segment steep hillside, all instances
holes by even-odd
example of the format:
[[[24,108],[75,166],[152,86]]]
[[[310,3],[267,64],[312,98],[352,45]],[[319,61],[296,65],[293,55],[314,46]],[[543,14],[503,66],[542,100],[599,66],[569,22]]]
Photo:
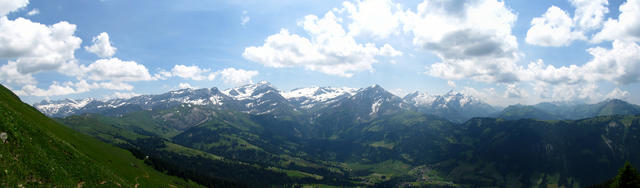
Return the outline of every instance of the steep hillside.
[[[23,186],[80,187],[84,186],[91,187],[103,186],[108,187],[122,186],[127,187],[169,187],[173,186],[184,187],[201,187],[196,184],[163,174],[146,165],[143,160],[137,159],[127,151],[99,141],[86,135],[67,128],[48,118],[35,109],[21,102],[19,98],[3,86],[0,86],[0,124],[0,131],[7,134],[6,140],[0,144],[0,164],[2,172],[0,174],[0,186],[5,187]]]

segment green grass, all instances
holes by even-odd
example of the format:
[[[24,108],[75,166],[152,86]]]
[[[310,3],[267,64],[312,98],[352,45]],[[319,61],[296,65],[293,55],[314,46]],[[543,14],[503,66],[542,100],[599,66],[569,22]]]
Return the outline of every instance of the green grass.
[[[372,172],[369,174],[359,178],[371,183],[378,183],[382,182],[387,181],[394,177],[409,175],[408,173],[411,168],[411,166],[400,161],[391,160],[387,160],[379,163],[366,164],[362,163],[347,163],[346,166],[353,171],[362,171],[364,170]]]
[[[137,159],[127,151],[99,141],[87,135],[77,132],[58,123],[48,118],[30,106],[21,102],[18,97],[1,85],[0,90],[0,132],[8,133],[7,143],[0,143],[0,187],[32,186],[63,187],[75,187],[80,184],[86,187],[112,187],[116,186],[131,187],[138,185],[142,187],[201,187],[195,183],[161,173],[144,164],[142,160]]]
[[[393,149],[394,145],[395,145],[394,143],[386,142],[383,140],[375,142],[374,142],[370,144],[370,146],[375,147],[381,147],[389,149]]]

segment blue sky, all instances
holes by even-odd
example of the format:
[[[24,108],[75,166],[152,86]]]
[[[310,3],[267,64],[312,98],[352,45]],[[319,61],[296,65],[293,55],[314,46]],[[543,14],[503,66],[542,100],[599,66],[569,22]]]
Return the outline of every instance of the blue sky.
[[[217,87],[223,89],[262,80],[268,81],[281,90],[312,86],[365,87],[376,83],[401,96],[414,91],[441,94],[454,90],[478,97],[494,105],[572,100],[595,102],[608,98],[621,98],[636,104],[640,103],[640,84],[640,59],[639,55],[640,15],[633,8],[640,7],[638,0],[620,1],[583,1],[579,0],[533,1],[462,0],[452,1],[429,0],[421,1],[366,0],[346,1],[312,1],[302,0],[266,1],[142,0],[138,1],[116,0],[0,0],[5,10],[0,9],[4,21],[0,24],[0,56],[0,83],[10,88],[29,103],[47,99],[95,97],[102,98],[123,97],[140,94],[155,94],[186,87]],[[63,34],[55,35],[56,23]],[[20,22],[26,22],[20,27],[13,27]],[[34,35],[21,35],[28,30]]]

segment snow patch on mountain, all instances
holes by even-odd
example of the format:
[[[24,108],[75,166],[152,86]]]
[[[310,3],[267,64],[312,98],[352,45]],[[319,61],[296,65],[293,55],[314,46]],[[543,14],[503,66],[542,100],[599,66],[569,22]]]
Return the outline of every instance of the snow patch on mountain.
[[[234,88],[230,88],[226,90],[220,91],[224,94],[233,98],[237,100],[251,100],[256,99],[261,97],[265,93],[260,93],[261,88],[262,89],[266,89],[268,88],[273,89],[273,87],[270,83],[265,81],[262,81],[256,84],[249,84]],[[265,91],[269,93],[269,90]]]
[[[372,104],[371,109],[371,113],[368,115],[372,116],[376,114],[379,110],[381,105],[382,105],[383,99],[379,99],[377,100]]]
[[[35,106],[37,109],[43,112],[59,114],[66,114],[71,113],[76,110],[84,107],[88,104],[94,101],[96,101],[96,99],[92,98],[88,98],[79,100],[69,99],[68,98],[60,101],[52,101],[46,100],[41,102],[40,105]]]
[[[297,103],[300,108],[305,109],[309,109],[314,107],[320,104],[325,104],[332,103],[341,98],[352,96],[358,91],[358,89],[345,87],[338,88],[334,87],[309,87],[305,88],[299,88],[286,92],[279,93],[285,98],[293,103]]]

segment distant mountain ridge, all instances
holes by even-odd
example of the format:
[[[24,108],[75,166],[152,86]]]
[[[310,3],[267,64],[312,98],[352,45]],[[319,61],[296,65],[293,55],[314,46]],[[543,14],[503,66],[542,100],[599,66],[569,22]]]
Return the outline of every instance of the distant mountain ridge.
[[[618,99],[607,99],[607,100],[594,104],[580,104],[558,103],[551,103],[547,102],[534,105],[513,105],[509,106],[496,116],[497,117],[510,120],[523,119],[555,120],[576,120],[598,116],[611,115],[629,115],[640,114],[640,106]]]
[[[317,87],[299,88],[288,91],[281,91],[277,89],[268,82],[263,81],[255,84],[250,84],[224,90],[220,90],[216,87],[197,89],[182,89],[156,95],[143,95],[125,99],[112,99],[104,101],[92,98],[76,100],[72,99],[66,99],[55,101],[44,101],[34,104],[34,107],[51,117],[63,117],[88,113],[97,113],[112,116],[117,116],[136,111],[167,108],[181,104],[200,105],[208,106],[217,109],[238,111],[253,114],[285,114],[295,112],[303,112],[317,115],[340,105],[353,105],[363,116],[372,116],[390,108],[396,108],[396,110],[412,110],[437,115],[456,122],[461,122],[476,116],[483,117],[498,112],[499,108],[491,106],[474,97],[451,91],[444,95],[429,95],[418,92],[408,95],[403,98],[396,96],[378,85],[358,89],[343,87]]]
[[[387,91],[378,85],[363,88],[331,87],[317,87],[297,88],[290,91],[282,91],[265,81],[224,90],[216,88],[182,89],[155,95],[143,95],[125,99],[111,99],[106,101],[90,98],[76,100],[72,99],[66,99],[55,101],[43,101],[32,105],[49,117],[63,117],[88,113],[96,113],[111,116],[120,116],[134,111],[157,109],[165,109],[182,104],[207,106],[215,109],[237,111],[257,115],[263,114],[288,115],[295,113],[305,113],[313,119],[323,116],[341,106],[342,109],[353,108],[351,112],[357,113],[359,118],[370,119],[381,112],[392,109],[398,110],[410,110],[441,117],[457,123],[461,123],[475,117],[495,117],[512,120],[519,119],[561,120],[566,119],[579,119],[603,115],[628,114],[640,114],[640,107],[618,99],[613,99],[594,104],[552,103],[546,102],[533,105],[513,105],[503,108],[490,105],[476,97],[463,94],[452,90],[442,95],[431,95],[427,93],[419,92],[411,93],[401,98]]]
[[[452,90],[443,95],[429,95],[424,93],[416,92],[408,95],[404,97],[404,100],[410,102],[415,106],[417,111],[444,117],[451,121],[458,122],[463,122],[474,117],[486,117],[500,110],[500,108],[492,106],[473,96],[467,96],[461,93]]]

